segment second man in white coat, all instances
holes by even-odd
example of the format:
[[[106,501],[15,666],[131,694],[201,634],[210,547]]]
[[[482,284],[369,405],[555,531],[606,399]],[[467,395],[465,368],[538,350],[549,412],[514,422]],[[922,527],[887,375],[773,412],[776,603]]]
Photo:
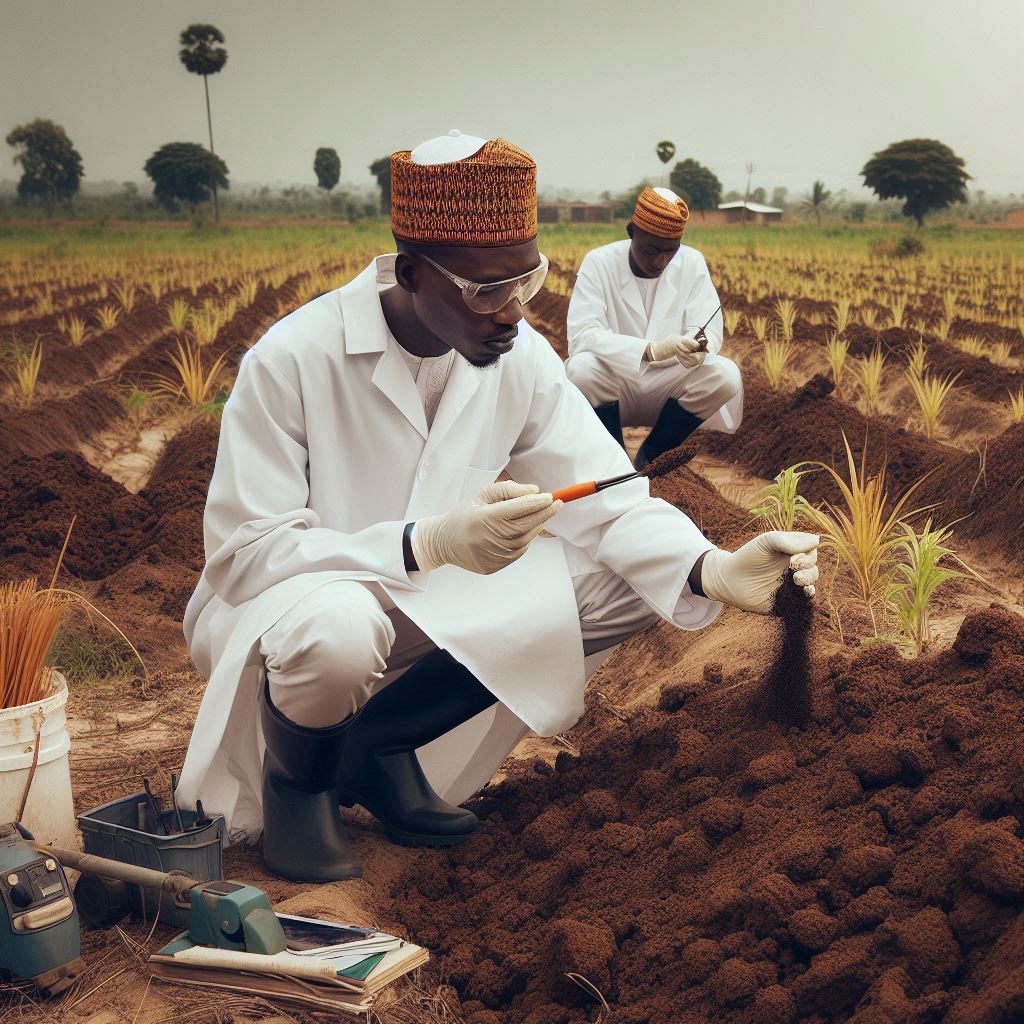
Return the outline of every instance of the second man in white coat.
[[[700,428],[735,433],[742,416],[743,395],[740,373],[735,363],[721,354],[723,331],[720,303],[703,255],[680,241],[690,213],[684,201],[667,188],[646,188],[640,195],[628,230],[629,238],[593,250],[583,260],[569,306],[567,375],[584,394],[611,435],[622,444],[622,426],[651,426],[634,462],[639,470]]]

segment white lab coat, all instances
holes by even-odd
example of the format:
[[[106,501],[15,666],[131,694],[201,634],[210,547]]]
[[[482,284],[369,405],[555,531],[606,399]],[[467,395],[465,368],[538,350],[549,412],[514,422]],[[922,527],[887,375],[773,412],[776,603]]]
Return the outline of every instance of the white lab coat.
[[[546,526],[558,539],[537,539],[520,560],[492,575],[477,575],[449,565],[429,573],[405,572],[402,551],[403,524],[450,509],[507,470],[513,479],[549,490],[575,482],[627,473],[631,465],[564,373],[560,360],[545,340],[522,320],[515,348],[484,371],[457,357],[430,431],[414,381],[383,316],[378,290],[394,284],[394,257],[380,257],[352,282],[305,305],[274,325],[243,359],[223,417],[218,453],[204,517],[206,566],[185,614],[185,636],[195,664],[209,680],[190,743],[178,792],[181,801],[227,815],[231,836],[255,836],[260,828],[259,639],[297,600],[337,579],[374,581],[425,634],[467,666],[500,698],[496,708],[438,741],[444,756],[432,758],[428,774],[441,794],[460,801],[481,786],[506,750],[488,749],[488,735],[508,738],[512,719],[548,736],[570,727],[582,712],[584,685],[582,642],[571,575],[606,566],[627,580],[651,608],[683,628],[700,629],[714,619],[722,606],[691,593],[685,581],[698,555],[712,546],[684,514],[650,494],[646,479],[637,479],[568,506]]]
[[[568,309],[567,324],[569,358],[586,351],[598,357],[613,373],[641,389],[644,376],[657,377],[663,372],[662,364],[649,364],[642,359],[647,344],[677,333],[690,337],[709,320],[720,301],[702,253],[686,245],[681,246],[661,275],[649,318],[628,260],[630,240],[626,238],[589,252],[582,261]],[[743,399],[742,390],[706,421],[699,428],[734,433],[742,419]],[[723,316],[719,310],[705,329],[710,354],[719,355],[723,342]],[[672,371],[679,373],[679,364],[672,359]]]

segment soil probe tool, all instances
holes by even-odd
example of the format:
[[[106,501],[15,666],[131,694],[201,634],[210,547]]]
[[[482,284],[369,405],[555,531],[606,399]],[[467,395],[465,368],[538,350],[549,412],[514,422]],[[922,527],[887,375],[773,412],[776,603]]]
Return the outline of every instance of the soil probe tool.
[[[642,475],[638,470],[627,474],[598,481],[590,481],[563,488],[552,493],[552,498],[557,501],[568,502],[592,495],[606,488],[637,478]]]
[[[721,303],[708,319],[704,325],[698,330],[694,336],[694,340],[698,342],[698,351],[703,352],[707,352],[709,342],[705,332],[706,327],[710,324],[712,320],[722,308]]]

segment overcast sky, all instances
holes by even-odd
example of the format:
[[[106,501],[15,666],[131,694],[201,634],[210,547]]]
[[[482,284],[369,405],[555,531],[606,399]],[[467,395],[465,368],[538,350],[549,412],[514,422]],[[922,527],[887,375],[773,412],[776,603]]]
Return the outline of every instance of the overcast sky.
[[[211,22],[224,32],[229,56],[225,70],[210,79],[215,145],[237,183],[316,182],[311,169],[316,146],[334,146],[342,159],[342,181],[371,186],[370,161],[456,127],[486,137],[505,136],[537,157],[541,187],[618,191],[663,169],[653,150],[665,138],[716,172],[727,190],[745,188],[746,162],[754,163],[753,184],[803,194],[818,177],[833,191],[860,186],[859,170],[872,153],[899,138],[939,138],[965,159],[976,190],[1024,193],[1024,2],[1020,0],[775,0],[682,0],[470,2],[466,0],[205,0],[4,0],[0,22],[0,136],[26,120],[45,116],[63,125],[83,157],[87,180],[145,180],[141,165],[165,141],[207,141],[202,78],[188,74],[178,59],[178,34],[191,22]],[[0,179],[19,177],[8,150],[0,144]]]

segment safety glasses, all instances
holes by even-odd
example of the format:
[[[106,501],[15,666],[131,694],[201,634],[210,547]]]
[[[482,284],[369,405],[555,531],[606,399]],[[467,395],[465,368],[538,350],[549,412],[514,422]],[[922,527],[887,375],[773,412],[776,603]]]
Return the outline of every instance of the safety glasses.
[[[538,293],[547,275],[549,264],[548,258],[541,253],[539,266],[524,275],[496,282],[481,283],[468,280],[457,276],[422,253],[417,253],[424,259],[460,288],[464,302],[474,312],[488,314],[500,311],[515,299],[523,306]]]

